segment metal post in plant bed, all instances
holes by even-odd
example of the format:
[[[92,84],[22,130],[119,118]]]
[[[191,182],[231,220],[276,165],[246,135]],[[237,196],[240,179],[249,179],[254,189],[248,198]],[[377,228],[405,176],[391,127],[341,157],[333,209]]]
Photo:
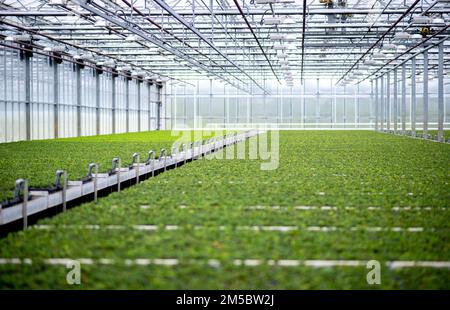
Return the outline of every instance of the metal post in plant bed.
[[[186,164],[187,150],[187,146],[184,142],[184,144],[182,144],[183,160],[183,164]]]
[[[194,141],[195,142],[191,142],[190,145],[189,149],[190,155],[190,157],[192,160],[195,159],[195,148],[196,142]]]
[[[63,212],[67,211],[66,210],[66,201],[67,181],[67,172],[64,170],[57,170],[55,176],[55,181],[54,183],[55,189],[61,188],[62,186],[61,197],[63,208]],[[61,182],[61,177],[62,179],[62,185]]]
[[[98,164],[94,163],[91,163],[89,166],[88,177],[89,177],[93,178],[94,192],[94,201],[97,202],[97,188],[98,170]],[[92,172],[94,169],[95,174],[93,176]]]
[[[155,159],[155,154],[153,150],[150,150],[148,153],[148,157],[146,163],[146,165],[152,164],[151,169],[152,173],[152,177],[154,177],[154,173],[155,167],[154,163]]]
[[[20,195],[23,198],[22,207],[23,229],[26,229],[28,225],[27,217],[28,215],[27,209],[28,201],[28,184],[27,180],[23,179],[17,179],[15,183],[14,199],[20,199]]]
[[[140,154],[138,153],[134,153],[132,156],[132,167],[137,167],[135,168],[136,172],[136,184],[139,183],[139,173],[140,173],[139,169],[140,163]]]
[[[116,173],[117,177],[117,189],[119,193],[121,189],[120,175],[121,173],[121,161],[120,157],[116,157],[112,159],[112,166],[111,173]]]
[[[164,159],[164,171],[166,171],[166,149],[162,148],[160,151],[160,154],[159,159],[161,162],[161,159]]]
[[[171,153],[171,157],[174,158],[175,156],[175,168],[177,168],[177,157],[179,149],[178,145],[175,145],[177,146],[172,147]]]

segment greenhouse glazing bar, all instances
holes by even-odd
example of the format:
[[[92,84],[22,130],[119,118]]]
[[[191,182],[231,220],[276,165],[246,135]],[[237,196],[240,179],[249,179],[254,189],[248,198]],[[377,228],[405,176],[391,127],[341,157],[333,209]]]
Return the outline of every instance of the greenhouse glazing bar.
[[[439,50],[438,59],[438,70],[437,74],[438,80],[438,133],[437,137],[438,141],[443,142],[444,140],[444,132],[443,134],[444,126],[444,77],[443,73],[444,57],[444,42],[441,42],[438,46],[438,52]]]
[[[430,68],[429,59],[429,51],[434,45],[429,45],[420,52],[415,54],[408,59],[402,62],[401,67],[401,109],[402,135],[409,134],[413,137],[418,136],[416,124],[417,118],[417,61],[418,55],[422,55],[423,59],[423,69],[421,73],[422,77],[421,83],[423,84],[422,93],[423,106],[422,117],[422,132],[419,137],[426,139],[433,139],[433,136],[428,134],[430,125],[429,118],[429,72]],[[444,51],[443,47],[445,39],[438,41],[438,57],[436,74],[437,80],[437,136],[434,138],[439,142],[446,142],[444,138],[444,74],[443,70],[444,64]],[[411,133],[406,132],[406,61],[411,61],[411,70],[409,78],[411,86],[410,91],[410,115]],[[393,68],[394,74],[394,123],[397,119],[396,109],[397,91],[397,80],[396,76],[398,65]],[[386,109],[389,109],[389,103],[390,97],[389,92],[390,84],[389,82],[390,70],[389,70],[376,79],[376,83],[380,79],[383,86],[383,77],[386,75],[387,83],[387,102]],[[385,131],[381,125],[380,131],[391,132],[388,123]],[[379,97],[384,98],[384,88],[382,85]],[[390,112],[386,110],[387,122],[389,122]],[[394,125],[394,133],[397,133],[396,122]],[[381,109],[385,106],[381,103]]]
[[[425,50],[423,54],[424,59],[423,74],[423,127],[423,135],[424,137],[428,137],[428,111],[429,107],[428,100],[428,78],[429,80],[428,71],[428,50]]]
[[[416,108],[417,104],[416,91],[416,57],[415,57],[410,61],[412,61],[411,82],[411,117],[410,115],[411,121],[411,133],[414,138],[416,135]]]

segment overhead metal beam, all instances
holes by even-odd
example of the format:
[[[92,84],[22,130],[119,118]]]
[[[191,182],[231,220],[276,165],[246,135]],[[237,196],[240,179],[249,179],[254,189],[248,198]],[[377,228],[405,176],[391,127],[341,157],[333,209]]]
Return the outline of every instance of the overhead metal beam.
[[[181,58],[202,70],[206,72],[211,72],[208,68],[194,59],[175,49],[174,49],[158,39],[156,36],[147,34],[142,32],[135,28],[130,28],[126,23],[116,19],[106,14],[98,9],[88,4],[88,0],[79,0],[80,6],[94,14],[95,14],[110,22],[122,27],[122,28],[127,29],[131,32],[141,37],[160,48],[165,50]],[[215,73],[211,73],[237,88],[247,91],[234,83],[225,77],[219,75]]]
[[[250,78],[253,83],[266,93],[269,92],[263,87],[255,80],[243,70],[232,60],[215,46],[213,42],[212,42],[200,32],[192,25],[180,15],[175,11],[165,2],[161,0],[152,0],[156,3],[164,10],[188,29],[197,36],[214,50],[225,59],[229,62],[241,72],[245,75]]]
[[[308,15],[332,15],[341,14],[364,15],[371,14],[394,15],[402,14],[405,10],[401,8],[387,9],[383,11],[382,9],[364,8],[315,8],[313,7],[308,10]],[[75,16],[75,13],[53,10],[35,10],[31,9],[26,11],[12,10],[4,10],[0,11],[0,16],[47,16],[52,17]],[[277,8],[277,15],[287,15],[298,16],[303,15],[297,6],[290,8]],[[235,16],[239,15],[235,10],[225,9],[215,12],[215,15],[221,16],[222,15]],[[444,7],[431,9],[426,12],[430,14],[445,13],[450,13],[450,8]],[[267,11],[264,9],[253,9],[246,14],[252,16],[264,15]],[[209,10],[205,9],[196,9],[195,14],[197,16],[210,16],[211,14]],[[170,15],[167,13],[155,11],[149,13],[145,12],[145,16],[157,17]],[[178,10],[177,13],[181,16],[192,16],[192,10]],[[131,16],[131,13],[121,12],[117,12],[118,16]],[[80,12],[79,14],[89,16],[89,13]]]
[[[269,59],[260,42],[248,20],[239,4],[237,0],[233,0],[233,2],[234,2],[242,17],[247,25],[248,28],[251,32],[261,51],[269,65],[273,74],[276,78],[279,84],[280,83],[281,83],[277,75],[274,70],[272,65]]]
[[[421,46],[425,46],[425,44],[431,40],[437,35],[444,32],[448,29],[450,29],[450,23],[443,28],[437,32],[429,36],[423,40],[416,44],[412,46],[402,53],[399,54],[392,59],[391,59],[381,66],[376,70],[360,81],[361,82],[375,75],[383,69],[397,60],[400,60],[403,56],[408,54],[414,51],[417,47]],[[402,60],[400,64],[393,64],[393,66],[390,70],[394,69],[407,62],[416,56],[422,53],[424,51],[420,51],[414,53],[407,58]],[[433,48],[436,45],[449,39],[450,36],[445,36],[437,42],[423,48],[428,50]]]
[[[376,41],[376,42],[371,45],[361,57],[357,59],[357,60],[343,76],[339,79],[337,83],[339,83],[349,72],[355,68],[358,64],[372,49],[378,45],[391,30],[395,28],[406,15],[412,11],[412,9],[422,0],[415,0],[409,7],[406,11],[404,11],[398,19],[393,23],[389,29],[384,32]]]
[[[302,37],[301,50],[302,48],[301,57],[301,74],[300,78],[302,83],[303,83],[303,78],[304,64],[304,60],[305,52],[304,54],[305,48],[305,38],[306,30],[305,32],[306,24],[306,7],[307,1],[305,0],[303,0],[303,11],[302,30]]]

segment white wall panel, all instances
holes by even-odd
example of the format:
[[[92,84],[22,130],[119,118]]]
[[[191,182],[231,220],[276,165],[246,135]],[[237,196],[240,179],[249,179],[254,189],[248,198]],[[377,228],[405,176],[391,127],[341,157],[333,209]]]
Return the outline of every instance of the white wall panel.
[[[0,142],[9,142],[27,139],[26,107],[26,62],[29,58],[30,124],[30,139],[48,139],[55,138],[56,134],[60,137],[74,137],[78,135],[78,127],[77,105],[80,101],[80,109],[81,135],[97,135],[97,119],[99,134],[109,134],[113,132],[113,112],[116,117],[116,133],[127,132],[127,122],[129,132],[139,131],[138,120],[140,120],[140,130],[155,130],[157,126],[157,108],[160,101],[164,103],[161,109],[167,119],[167,108],[159,87],[145,82],[138,83],[135,79],[128,79],[121,75],[114,78],[111,73],[105,72],[100,73],[95,69],[86,66],[80,69],[80,82],[78,86],[76,65],[67,61],[57,64],[48,56],[35,53],[31,57],[27,58],[18,50],[10,48],[0,48]],[[115,87],[115,109],[113,109],[113,82]],[[163,126],[167,123],[162,121]]]
[[[305,80],[304,85],[297,84],[293,87],[279,86],[275,81],[266,81],[266,87],[271,91],[270,95],[254,94],[248,94],[215,80],[209,80],[189,81],[195,86],[177,83],[166,87],[168,104],[172,109],[171,114],[171,127],[194,127],[195,122],[201,120],[201,127],[222,126],[226,125],[238,127],[238,124],[249,123],[257,123],[272,124],[285,128],[360,128],[371,129],[374,125],[374,102],[371,98],[371,87],[370,82],[364,82],[359,85],[336,86],[336,80],[324,79]],[[430,128],[436,127],[437,115],[437,85],[436,80],[431,80],[429,88],[430,114]],[[448,98],[448,84],[445,91],[446,95],[445,127],[450,129],[450,104]],[[410,86],[407,86],[407,126],[410,127],[409,110],[409,102]],[[393,128],[393,89],[391,84],[391,128]],[[418,108],[417,127],[421,129],[422,109]],[[418,101],[422,100],[422,94],[417,91]],[[398,88],[398,102],[400,103],[400,88]],[[390,81],[393,82],[393,74]]]

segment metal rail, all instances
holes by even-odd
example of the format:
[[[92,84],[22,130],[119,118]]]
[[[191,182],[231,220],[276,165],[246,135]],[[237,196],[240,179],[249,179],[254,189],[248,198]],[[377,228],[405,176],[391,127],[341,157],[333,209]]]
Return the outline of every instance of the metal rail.
[[[142,164],[139,160],[139,154],[133,154],[133,164],[128,167],[123,168],[120,164],[120,159],[116,158],[113,159],[113,169],[108,173],[98,173],[98,166],[94,163],[89,165],[89,173],[85,180],[67,180],[65,173],[58,171],[57,173],[64,178],[62,186],[57,190],[53,191],[43,190],[29,190],[28,185],[26,180],[18,179],[16,186],[16,192],[21,195],[22,199],[13,205],[3,208],[0,204],[0,226],[23,219],[24,228],[28,227],[27,220],[30,215],[37,214],[46,210],[62,205],[64,210],[67,203],[81,198],[97,200],[98,191],[117,188],[120,192],[120,187],[121,183],[133,180],[137,183],[145,176],[154,176],[155,171],[162,172],[166,171],[167,167],[176,166],[183,164],[190,160],[194,160],[218,150],[224,147],[237,143],[263,132],[259,130],[252,130],[237,134],[232,134],[224,136],[219,139],[208,139],[205,144],[200,141],[183,147],[181,151],[168,157],[162,149],[161,156],[157,159],[154,158],[154,152],[150,152],[147,160]]]

